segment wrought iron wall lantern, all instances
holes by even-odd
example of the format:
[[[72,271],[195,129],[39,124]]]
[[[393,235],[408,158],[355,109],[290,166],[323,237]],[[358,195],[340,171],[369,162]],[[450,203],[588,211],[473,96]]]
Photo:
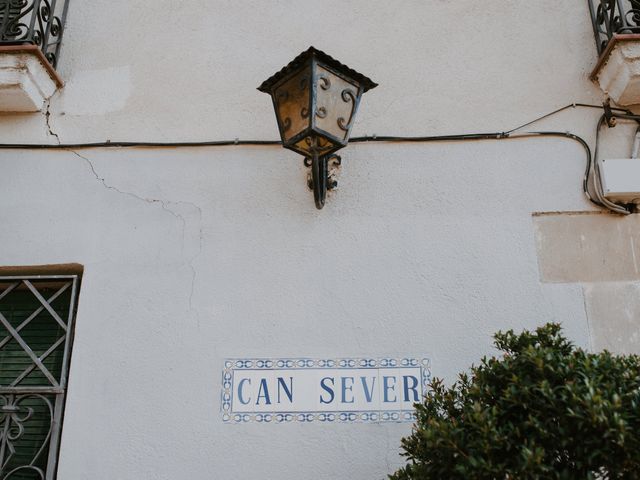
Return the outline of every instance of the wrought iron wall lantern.
[[[258,90],[271,95],[283,146],[304,156],[305,165],[311,168],[309,187],[313,189],[315,204],[318,209],[323,209],[327,191],[336,187],[337,183],[329,169],[330,164],[340,165],[341,159],[335,152],[347,145],[359,103],[363,93],[377,86],[371,79],[349,68],[320,50],[311,47],[298,56],[281,70],[261,84]]]

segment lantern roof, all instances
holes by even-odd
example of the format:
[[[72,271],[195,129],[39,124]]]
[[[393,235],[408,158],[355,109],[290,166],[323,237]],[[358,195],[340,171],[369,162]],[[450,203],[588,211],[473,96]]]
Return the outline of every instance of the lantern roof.
[[[275,74],[263,82],[258,88],[259,92],[270,93],[272,87],[279,81],[290,73],[300,68],[309,58],[314,57],[329,67],[351,78],[359,83],[363,88],[365,92],[379,85],[369,78],[345,65],[327,54],[311,46],[305,51],[300,54],[296,57],[288,64]]]

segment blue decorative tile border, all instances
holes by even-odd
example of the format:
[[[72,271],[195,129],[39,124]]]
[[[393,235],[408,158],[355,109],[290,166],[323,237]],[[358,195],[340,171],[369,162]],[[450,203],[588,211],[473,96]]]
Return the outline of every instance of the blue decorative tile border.
[[[322,359],[300,358],[263,358],[225,359],[222,377],[221,408],[222,420],[227,423],[284,423],[288,422],[351,423],[414,422],[413,400],[425,394],[431,378],[431,364],[429,358],[368,358],[338,358]],[[339,396],[348,407],[340,408],[337,401]],[[298,405],[295,400],[301,395],[306,399]],[[303,395],[299,394],[301,387],[294,380],[302,384]],[[319,401],[314,407],[312,398]]]

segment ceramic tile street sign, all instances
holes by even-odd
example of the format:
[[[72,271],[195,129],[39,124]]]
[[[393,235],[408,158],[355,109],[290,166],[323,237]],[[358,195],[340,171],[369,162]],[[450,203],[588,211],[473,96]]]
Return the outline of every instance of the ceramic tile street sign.
[[[234,423],[257,422],[263,423],[300,422],[413,422],[415,418],[413,404],[423,399],[430,377],[430,361],[425,358],[356,358],[324,359],[294,358],[257,359],[225,359],[222,380],[221,408],[223,421]]]

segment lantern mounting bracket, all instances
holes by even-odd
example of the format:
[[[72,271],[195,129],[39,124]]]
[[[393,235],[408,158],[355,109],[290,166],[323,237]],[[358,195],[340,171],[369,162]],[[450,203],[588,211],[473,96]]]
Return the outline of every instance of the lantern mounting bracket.
[[[303,164],[311,169],[307,181],[308,186],[314,193],[314,200],[317,209],[322,209],[325,203],[327,191],[337,188],[338,183],[335,177],[335,171],[341,164],[341,156],[336,154],[332,154],[320,156],[316,153],[309,157],[305,157]]]

